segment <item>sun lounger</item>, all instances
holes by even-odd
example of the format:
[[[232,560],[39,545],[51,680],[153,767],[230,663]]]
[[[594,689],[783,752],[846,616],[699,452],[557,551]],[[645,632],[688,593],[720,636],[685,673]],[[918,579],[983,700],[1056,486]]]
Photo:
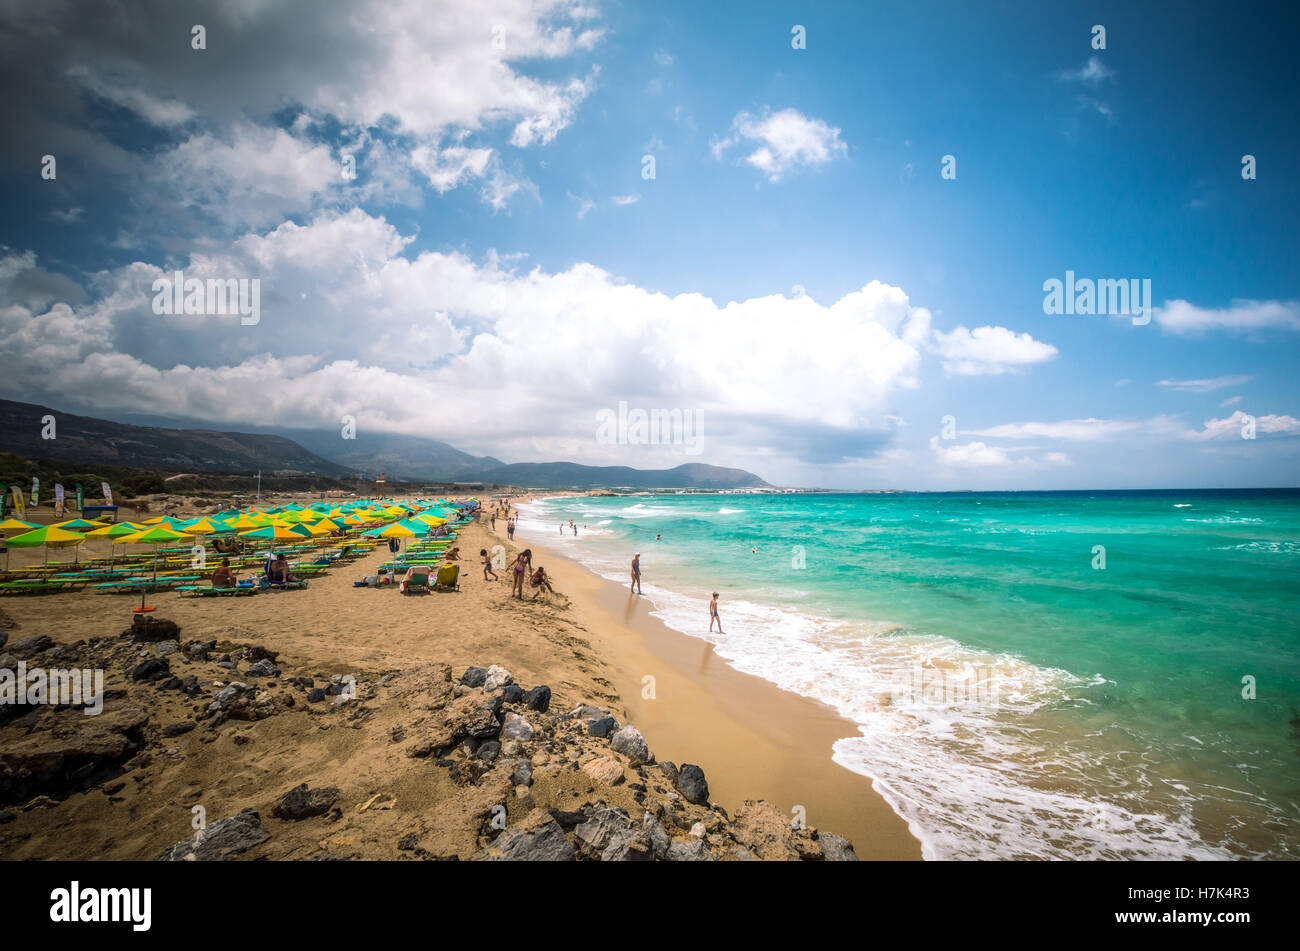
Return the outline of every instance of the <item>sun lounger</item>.
[[[459,564],[455,563],[447,563],[438,568],[434,590],[457,590],[458,586]]]
[[[429,569],[421,570],[413,566],[408,571],[405,577],[398,587],[403,594],[427,593],[429,589],[430,573]]]

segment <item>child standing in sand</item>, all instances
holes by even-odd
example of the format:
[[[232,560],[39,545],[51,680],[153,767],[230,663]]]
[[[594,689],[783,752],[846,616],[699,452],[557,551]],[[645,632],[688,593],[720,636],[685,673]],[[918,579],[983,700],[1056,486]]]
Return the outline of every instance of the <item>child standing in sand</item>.
[[[489,574],[492,580],[499,580],[493,568],[491,557],[487,549],[481,549],[480,554],[483,559],[484,581],[489,580]]]
[[[711,618],[709,627],[709,631],[712,632],[715,620],[718,626],[718,632],[722,633],[720,617],[718,611],[718,601],[719,593],[715,591],[712,595],[712,599],[709,604],[710,616]]]

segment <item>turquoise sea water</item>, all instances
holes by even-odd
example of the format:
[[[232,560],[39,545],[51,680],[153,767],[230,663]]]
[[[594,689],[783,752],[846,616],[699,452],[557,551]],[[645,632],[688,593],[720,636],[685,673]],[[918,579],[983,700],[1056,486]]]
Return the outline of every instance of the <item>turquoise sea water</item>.
[[[626,581],[632,552],[641,551],[645,594],[669,626],[710,641],[731,665],[836,707],[860,729],[835,744],[834,759],[870,777],[921,840],[926,857],[1296,858],[1300,852],[1300,491],[1231,491],[840,495],[666,495],[548,499],[525,508],[519,536],[557,547],[604,575]],[[707,600],[719,590],[725,634],[708,634]],[[557,529],[572,518],[580,527],[576,538]]]

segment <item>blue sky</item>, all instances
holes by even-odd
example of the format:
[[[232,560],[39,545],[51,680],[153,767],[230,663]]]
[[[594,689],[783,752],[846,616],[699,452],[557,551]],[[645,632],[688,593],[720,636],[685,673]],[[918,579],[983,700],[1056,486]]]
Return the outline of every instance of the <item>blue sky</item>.
[[[1295,484],[1300,448],[1295,361],[1298,350],[1295,10],[1287,5],[1196,4],[1174,13],[1156,4],[653,4],[499,0],[477,5],[362,4],[136,4],[134,17],[98,23],[94,9],[13,3],[0,18],[6,79],[29,93],[5,107],[0,321],[1,395],[114,417],[164,413],[229,426],[337,427],[346,413],[363,426],[428,436],[508,460],[663,466],[699,461],[750,468],[776,483],[851,488],[1058,488]],[[150,309],[152,281],[178,267],[201,276],[261,280],[263,317],[255,327],[221,316],[162,317]],[[1082,278],[1151,280],[1154,320],[1045,315],[1043,283],[1070,270]],[[616,404],[699,413],[700,453],[678,441],[611,445],[596,438],[595,414]],[[57,180],[40,179],[41,155],[57,156]],[[191,24],[206,24],[207,50],[191,49]],[[1242,155],[1256,156],[1257,179],[1242,180]],[[355,181],[337,175],[345,155],[357,160]],[[940,177],[943,155],[955,157],[956,179]],[[807,49],[792,49],[794,26],[805,28]]]

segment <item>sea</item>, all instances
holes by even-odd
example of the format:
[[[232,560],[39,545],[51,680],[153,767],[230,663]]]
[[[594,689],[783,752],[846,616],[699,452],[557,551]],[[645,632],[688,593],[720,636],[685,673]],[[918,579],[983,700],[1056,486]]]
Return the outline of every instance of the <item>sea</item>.
[[[830,706],[856,726],[834,744],[833,761],[866,777],[910,827],[927,859],[1296,859],[1300,847],[1300,489],[969,493],[806,494],[660,494],[545,498],[520,507],[519,538],[541,542],[610,579],[627,583],[632,554],[640,551],[644,591],[659,619],[683,634],[705,640],[733,667]],[[718,590],[724,633],[709,632],[708,600]]]

